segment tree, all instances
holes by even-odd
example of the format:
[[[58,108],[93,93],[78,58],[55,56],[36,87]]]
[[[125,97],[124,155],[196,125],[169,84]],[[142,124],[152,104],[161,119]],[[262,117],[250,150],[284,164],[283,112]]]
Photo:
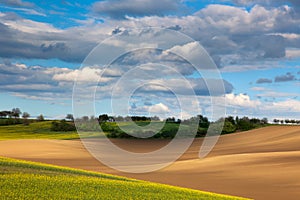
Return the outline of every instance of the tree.
[[[236,124],[240,123],[239,122],[239,118],[240,117],[236,116],[235,121]]]
[[[60,122],[54,121],[53,121],[51,125],[51,129],[49,130],[54,131],[61,131],[65,132],[70,131],[75,131],[76,129],[75,125],[71,122],[67,122],[67,121],[63,119],[64,120],[58,121]]]
[[[250,130],[254,128],[254,126],[250,121],[248,117],[244,117],[240,119],[239,120],[237,124],[237,129],[240,130],[245,131]]]
[[[101,114],[103,115],[99,115],[98,122],[99,120],[99,123],[105,122],[109,120],[109,118],[107,114]]]
[[[268,119],[267,118],[263,118],[261,121],[262,124],[268,124]]]
[[[160,118],[158,116],[154,116],[150,118],[152,119],[150,120],[155,121],[160,121]]]
[[[13,108],[12,111],[12,116],[16,118],[19,118],[22,112],[21,111],[19,108]]]
[[[258,124],[262,123],[262,120],[261,120],[257,118],[254,118],[250,119],[251,124]]]
[[[236,131],[236,126],[233,124],[231,123],[233,122],[226,119],[224,123],[222,133],[225,134],[232,133]]]
[[[37,118],[37,121],[44,121],[44,117],[41,113]]]
[[[115,116],[115,121],[120,122],[124,121],[124,118],[121,116],[117,116],[116,118]]]
[[[30,114],[26,112],[24,112],[22,116],[23,119],[28,119],[30,116]]]
[[[207,117],[205,117],[201,115],[197,115],[197,116],[199,119],[199,127],[206,128],[208,128],[210,123]]]
[[[13,112],[11,111],[4,111],[6,112],[8,117],[11,118],[12,118],[13,114]]]
[[[225,120],[229,122],[234,125],[236,124],[236,122],[233,116],[228,116]]]
[[[173,117],[168,117],[166,120],[166,122],[175,123],[176,121],[177,120]]]
[[[26,112],[24,112],[22,116],[23,120],[24,118],[23,123],[25,125],[29,125],[29,123],[28,119],[30,116],[30,114]]]
[[[72,114],[67,114],[66,119],[71,120],[69,121],[74,121],[74,118]]]
[[[7,111],[1,111],[0,114],[0,118],[6,118],[7,114],[8,115]]]
[[[95,120],[95,116],[93,115],[90,116],[90,121],[94,121]]]
[[[87,116],[83,116],[82,119],[84,121],[88,121],[89,119],[89,117]]]

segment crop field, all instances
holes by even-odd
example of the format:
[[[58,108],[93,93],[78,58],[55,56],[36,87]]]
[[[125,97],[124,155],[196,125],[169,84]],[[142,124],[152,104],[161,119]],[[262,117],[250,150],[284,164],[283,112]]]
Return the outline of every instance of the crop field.
[[[1,190],[0,195],[0,199],[169,199],[240,199],[242,198],[228,196],[171,186],[132,179],[116,176],[81,170],[76,170],[71,168],[59,167],[55,166],[0,157],[0,186]]]

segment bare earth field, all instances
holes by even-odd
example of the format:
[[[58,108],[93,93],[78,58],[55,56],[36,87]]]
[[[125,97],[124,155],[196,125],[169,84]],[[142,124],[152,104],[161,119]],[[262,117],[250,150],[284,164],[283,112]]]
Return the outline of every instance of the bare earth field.
[[[300,126],[272,126],[246,132],[222,136],[213,150],[205,159],[198,159],[198,153],[203,139],[196,139],[195,141],[184,155],[174,163],[166,168],[152,173],[134,174],[122,173],[109,168],[102,164],[91,156],[85,149],[79,140],[14,140],[0,141],[0,156],[15,158],[83,169],[103,172],[156,182],[202,190],[257,199],[300,199]],[[125,149],[136,152],[145,152],[157,149],[163,146],[169,142],[168,140],[150,140],[114,139],[113,142],[119,146]]]

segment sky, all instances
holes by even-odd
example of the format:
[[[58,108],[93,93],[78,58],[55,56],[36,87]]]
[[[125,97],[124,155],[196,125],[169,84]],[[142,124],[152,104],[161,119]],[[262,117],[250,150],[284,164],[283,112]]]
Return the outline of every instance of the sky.
[[[69,113],[92,115],[107,113],[115,115],[156,115],[162,117],[174,116],[180,118],[187,118],[197,114],[213,116],[213,105],[225,105],[224,115],[276,118],[283,119],[287,118],[300,119],[300,2],[296,0],[167,0],[150,0],[50,1],[0,0],[0,110],[10,110],[15,107],[27,112],[33,117],[42,114],[48,118],[63,118]],[[210,63],[200,56],[208,56],[214,62]],[[195,68],[189,60],[197,62]]]

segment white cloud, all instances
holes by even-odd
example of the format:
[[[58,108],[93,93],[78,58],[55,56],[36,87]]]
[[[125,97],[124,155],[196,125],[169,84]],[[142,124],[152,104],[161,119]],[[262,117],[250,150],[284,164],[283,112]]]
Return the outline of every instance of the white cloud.
[[[277,112],[278,114],[286,112],[287,113],[293,113],[297,115],[294,117],[300,117],[299,113],[300,111],[300,101],[291,99],[288,99],[288,100],[277,102],[273,102],[269,104],[265,105],[265,109],[273,112]]]
[[[251,90],[256,91],[268,91],[269,89],[268,88],[260,87],[254,87],[250,88]]]
[[[248,109],[255,108],[256,108],[261,105],[261,102],[257,100],[251,100],[249,95],[244,94],[240,94],[236,95],[231,93],[232,94],[226,94],[225,96],[226,104],[230,106],[237,107],[243,107]]]
[[[34,21],[33,20],[18,18],[20,19],[14,20],[0,20],[2,23],[12,28],[13,29],[18,30],[22,32],[32,34],[41,33],[45,33],[46,29],[48,33],[62,33],[63,31],[54,27],[53,25],[45,23]],[[1,16],[5,16],[5,13],[4,15]],[[21,39],[23,38],[18,38]]]
[[[56,72],[53,76],[53,80],[58,81],[65,82],[63,81],[70,82],[76,82],[74,81],[81,82],[86,82],[93,83],[97,84],[98,82],[100,83],[107,82],[113,80],[115,76],[116,77],[121,76],[121,72],[119,70],[113,69],[103,69],[87,67],[83,67],[85,68],[72,70],[73,69],[67,69],[64,71]]]
[[[269,119],[278,118],[291,118],[295,119],[300,117],[300,101],[295,99],[288,99],[277,101],[279,100],[265,101],[263,102],[259,100],[255,100],[251,99],[248,95],[242,94],[234,95],[236,94],[228,94],[224,97],[226,98],[227,112],[228,115],[247,116],[252,117],[268,117]],[[282,97],[286,97],[288,95],[279,93]]]
[[[287,39],[293,40],[294,39],[299,39],[300,38],[300,34],[292,33],[272,33],[268,35],[279,35]]]
[[[7,13],[0,15],[0,23],[4,24],[1,34],[9,33],[9,35],[15,35],[15,37],[6,37],[8,42],[15,45],[13,49],[4,42],[2,46],[3,51],[0,51],[0,56],[11,58],[11,57],[40,58],[57,58],[66,61],[82,61],[86,56],[98,42],[111,36],[112,31],[118,26],[122,30],[134,28],[155,27],[168,27],[177,25],[182,32],[200,41],[212,56],[217,64],[221,66],[224,61],[223,56],[239,53],[239,57],[234,61],[238,64],[248,61],[262,60],[264,57],[271,58],[281,58],[285,56],[285,48],[291,48],[300,43],[296,29],[300,21],[297,15],[293,15],[291,7],[285,7],[265,8],[261,6],[255,6],[249,10],[232,6],[220,5],[210,5],[206,8],[202,9],[194,15],[180,16],[168,16],[162,17],[156,16],[136,18],[132,17],[125,20],[106,19],[106,21],[100,25],[95,22],[92,17],[87,19],[87,24],[83,23],[82,25],[65,29],[54,28],[51,24],[43,23],[19,17],[9,18]],[[182,47],[190,51],[188,55],[192,56],[193,45]],[[140,46],[149,46],[147,38],[139,43],[145,42]],[[289,38],[289,43],[284,42],[283,38]],[[128,44],[116,44],[122,47],[128,46]],[[22,49],[31,49],[31,51],[22,51]],[[244,66],[238,65],[241,69]]]
[[[180,46],[180,45],[175,46],[167,50],[166,49],[166,53],[170,53],[169,52],[177,54],[182,56],[188,60],[190,60],[190,58],[194,58],[199,56],[199,43],[197,42],[192,42],[185,44]]]
[[[300,58],[300,48],[287,48],[286,51],[286,57],[289,58]]]
[[[149,112],[152,114],[165,114],[170,112],[170,110],[167,106],[162,103],[158,103],[158,104],[153,105],[149,107]]]
[[[53,76],[53,80],[60,81],[65,81],[72,82],[76,81],[85,82],[92,82],[90,81],[96,82],[100,79],[101,75],[100,77],[101,70],[99,69],[95,69],[87,67],[86,67],[81,70],[69,70],[69,72],[62,73],[58,74],[56,74]]]

